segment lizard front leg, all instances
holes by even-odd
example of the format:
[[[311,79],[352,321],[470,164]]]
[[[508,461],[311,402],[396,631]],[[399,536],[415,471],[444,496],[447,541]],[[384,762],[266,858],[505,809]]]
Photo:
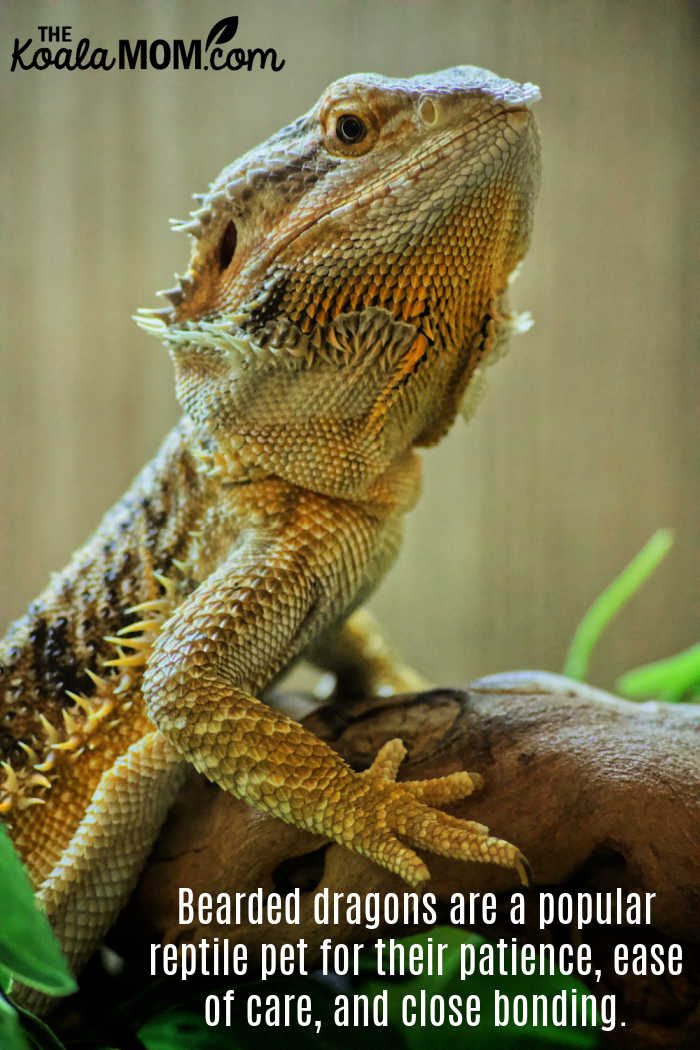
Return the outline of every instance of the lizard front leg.
[[[414,886],[430,877],[426,865],[405,842],[445,856],[500,864],[524,872],[522,855],[513,845],[490,836],[483,825],[460,820],[431,808],[430,802],[445,803],[469,795],[481,779],[462,772],[432,781],[397,783],[395,777],[405,751],[400,741],[389,741],[365,773],[354,772],[336,752],[293,720],[255,698],[286,665],[367,591],[397,534],[396,524],[377,512],[278,483],[264,483],[273,487],[277,504],[286,503],[285,514],[271,515],[179,608],[159,634],[142,683],[149,716],[179,752],[218,786],[290,823],[333,840],[391,870]]]

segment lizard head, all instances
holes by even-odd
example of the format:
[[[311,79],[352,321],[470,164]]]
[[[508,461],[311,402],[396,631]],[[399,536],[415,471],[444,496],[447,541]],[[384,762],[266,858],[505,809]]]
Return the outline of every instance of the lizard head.
[[[467,66],[403,80],[362,73],[334,82],[309,112],[222,171],[184,227],[194,238],[189,270],[168,295],[173,309],[145,314],[141,324],[165,339],[173,354],[180,402],[204,434],[221,448],[231,439],[255,449],[256,464],[289,477],[278,437],[283,427],[291,461],[299,447],[328,447],[329,429],[340,427],[357,478],[375,476],[409,446],[436,442],[452,422],[478,363],[491,354],[510,323],[504,301],[508,280],[527,249],[539,174],[539,145],[530,105],[540,96],[537,90]],[[275,447],[272,465],[259,435],[262,425]],[[316,485],[333,489],[321,479],[324,466],[314,463]]]

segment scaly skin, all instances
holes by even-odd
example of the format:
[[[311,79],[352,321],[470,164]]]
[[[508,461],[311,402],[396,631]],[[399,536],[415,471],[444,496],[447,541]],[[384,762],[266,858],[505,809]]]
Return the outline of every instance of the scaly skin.
[[[480,384],[480,366],[494,358],[512,322],[504,302],[508,280],[527,248],[538,175],[538,141],[529,107],[537,92],[468,66],[403,81],[359,74],[332,84],[311,111],[221,173],[185,227],[194,239],[190,265],[164,311],[144,311],[139,323],[165,341],[173,358],[184,418],[88,543],[12,628],[2,645],[0,810],[74,969],[79,967],[123,906],[189,762],[221,787],[275,815],[362,853],[414,885],[429,878],[428,868],[407,843],[440,854],[525,870],[520,852],[478,824],[453,818],[431,807],[468,795],[481,782],[477,774],[459,773],[434,781],[396,783],[404,746],[391,740],[365,773],[356,773],[326,744],[257,698],[301,654],[344,674],[353,670],[368,687],[414,685],[409,672],[395,669],[359,614],[347,618],[367,597],[399,550],[402,517],[418,496],[421,467],[414,448],[437,442]]]

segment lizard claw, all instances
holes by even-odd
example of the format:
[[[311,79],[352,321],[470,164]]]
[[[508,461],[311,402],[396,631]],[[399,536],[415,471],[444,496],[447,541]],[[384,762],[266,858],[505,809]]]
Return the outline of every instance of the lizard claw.
[[[430,878],[430,872],[420,857],[400,839],[407,840],[413,845],[452,859],[492,863],[515,870],[525,886],[529,883],[527,861],[517,847],[489,834],[489,829],[481,823],[461,819],[432,808],[432,804],[442,805],[468,796],[484,782],[481,776],[463,771],[428,780],[397,782],[395,778],[407,750],[399,739],[392,739],[382,746],[370,768],[359,777],[372,783],[371,792],[356,801],[355,840],[351,846],[399,875],[413,887]]]

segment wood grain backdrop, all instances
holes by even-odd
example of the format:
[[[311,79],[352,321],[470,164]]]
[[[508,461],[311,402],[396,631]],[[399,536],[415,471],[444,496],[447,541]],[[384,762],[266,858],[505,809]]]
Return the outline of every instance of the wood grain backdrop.
[[[217,18],[237,13],[241,45],[274,46],[287,58],[281,73],[10,71],[3,56],[3,342],[0,433],[2,620],[16,616],[122,492],[177,415],[168,355],[132,325],[129,315],[186,264],[187,239],[168,233],[167,218],[188,212],[191,191],[202,190],[223,165],[309,107],[330,80],[362,69],[402,76],[466,62],[540,84],[544,174],[534,245],[513,296],[518,307],[532,310],[537,325],[491,373],[487,399],[468,430],[460,421],[442,447],[425,455],[425,497],[409,519],[404,555],[372,603],[412,662],[445,684],[517,666],[560,668],[573,627],[589,602],[659,525],[676,528],[677,544],[665,567],[625,611],[598,651],[591,678],[607,686],[627,667],[668,654],[692,641],[691,588],[695,518],[691,221],[693,18],[691,4],[637,0],[474,0],[434,2],[158,2],[112,4],[3,1],[3,54],[42,24],[67,24],[95,45],[113,47],[119,38],[203,38]]]

